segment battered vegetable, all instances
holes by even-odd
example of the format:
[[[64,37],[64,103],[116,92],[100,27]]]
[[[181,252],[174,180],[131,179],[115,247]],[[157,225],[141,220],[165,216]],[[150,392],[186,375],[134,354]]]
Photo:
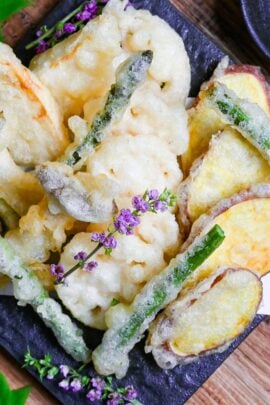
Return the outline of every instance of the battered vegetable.
[[[257,104],[246,101],[237,97],[234,92],[230,91],[226,86],[219,83],[215,83],[207,90],[208,103],[213,108],[221,115],[223,120],[232,125],[250,142],[257,148],[268,161],[270,161],[270,120],[266,114]]]
[[[7,228],[8,229],[14,229],[18,227],[19,220],[19,216],[7,203],[3,198],[0,198],[0,216],[1,220]]]
[[[153,52],[149,50],[143,52],[139,52],[126,60],[120,67],[116,75],[116,83],[112,86],[103,110],[96,114],[89,130],[82,143],[73,150],[69,152],[68,156],[64,161],[70,166],[74,166],[82,159],[88,156],[88,155],[94,148],[98,146],[104,137],[104,131],[108,126],[112,120],[120,116],[124,111],[132,95],[138,86],[146,77],[147,72],[151,64],[153,57]]]
[[[111,327],[105,334],[101,344],[93,353],[93,361],[97,372],[103,375],[115,374],[117,378],[121,378],[126,374],[129,364],[128,354],[135,344],[141,339],[144,332],[160,310],[177,297],[183,283],[192,272],[199,266],[218,248],[225,238],[224,233],[219,226],[214,226],[207,234],[195,240],[193,244],[183,253],[177,256],[163,272],[153,278],[142,290],[136,297],[134,301],[126,311],[122,321],[115,323]]]
[[[56,301],[49,297],[47,293],[33,273],[24,266],[14,250],[4,238],[0,237],[0,272],[12,279],[15,298],[18,300],[20,305],[30,304],[39,315],[47,326],[52,330],[59,343],[64,349],[68,353],[77,361],[88,362],[90,355],[90,351],[87,347],[83,339],[81,330],[73,323],[69,317],[62,312],[62,308]]]

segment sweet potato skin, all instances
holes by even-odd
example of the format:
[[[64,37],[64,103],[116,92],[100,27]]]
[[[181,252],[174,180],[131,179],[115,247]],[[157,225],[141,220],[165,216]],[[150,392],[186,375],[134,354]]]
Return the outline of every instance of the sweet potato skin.
[[[258,277],[247,269],[233,268],[220,268],[208,279],[200,284],[186,296],[175,301],[166,308],[152,324],[146,345],[146,352],[152,351],[154,358],[159,366],[166,369],[174,367],[178,364],[184,364],[194,361],[197,357],[223,351],[237,336],[241,334],[252,321],[255,316],[262,297],[262,284]]]

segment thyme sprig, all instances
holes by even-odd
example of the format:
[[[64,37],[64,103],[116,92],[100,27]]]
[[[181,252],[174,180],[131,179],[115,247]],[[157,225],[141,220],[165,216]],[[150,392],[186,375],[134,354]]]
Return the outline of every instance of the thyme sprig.
[[[103,8],[107,2],[107,0],[98,0],[100,1],[92,0],[87,0],[80,4],[77,8],[73,10],[67,15],[53,26],[49,28],[45,25],[39,28],[36,34],[37,38],[31,42],[26,46],[26,50],[36,47],[36,52],[41,53],[49,48],[54,46],[58,41],[63,39],[82,28],[89,21],[101,13]]]
[[[80,368],[75,369],[66,365],[54,365],[51,354],[46,354],[43,358],[39,359],[32,356],[29,347],[25,354],[23,367],[31,367],[37,372],[41,380],[44,378],[51,380],[58,378],[58,386],[63,390],[75,393],[79,392],[83,392],[88,400],[91,402],[98,400],[102,400],[107,405],[143,405],[137,398],[138,395],[133,386],[119,387],[114,388],[114,382],[111,376],[104,379],[97,377],[90,377],[83,372],[85,367],[83,364]]]
[[[132,199],[133,212],[129,209],[121,209],[119,215],[114,218],[113,224],[110,225],[107,230],[107,234],[95,232],[91,234],[91,241],[96,243],[96,247],[89,253],[81,251],[76,254],[73,259],[78,262],[66,272],[64,267],[61,263],[57,264],[52,264],[50,268],[52,274],[56,279],[55,284],[65,284],[68,277],[78,269],[82,269],[91,273],[99,264],[95,261],[89,261],[95,254],[103,248],[105,255],[110,255],[117,246],[117,241],[114,235],[118,233],[124,235],[134,235],[134,230],[140,223],[140,217],[146,213],[153,213],[164,212],[175,205],[176,201],[176,196],[169,190],[166,188],[160,193],[154,189],[149,191],[147,190],[142,196],[136,195]]]

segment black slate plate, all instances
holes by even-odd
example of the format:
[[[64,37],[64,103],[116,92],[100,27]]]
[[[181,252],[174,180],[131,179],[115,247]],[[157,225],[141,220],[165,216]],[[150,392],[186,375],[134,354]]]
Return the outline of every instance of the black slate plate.
[[[240,337],[222,354],[217,354],[202,358],[189,365],[179,367],[169,371],[163,371],[156,366],[151,356],[144,354],[142,341],[131,353],[131,364],[128,374],[119,384],[124,385],[133,384],[139,391],[141,401],[146,405],[182,405],[200,386],[221,364],[245,338],[262,320],[264,316],[256,316],[255,320],[245,333]],[[51,332],[47,329],[30,307],[23,308],[16,305],[16,301],[12,297],[0,296],[0,345],[16,359],[21,364],[28,345],[35,357],[41,357],[46,353],[51,353],[55,362],[60,364],[77,365],[74,361],[60,348]],[[200,31],[190,23],[166,0],[139,0],[132,2],[138,7],[146,8],[165,19],[183,38],[191,60],[192,72],[192,84],[191,95],[195,95],[198,91],[200,84],[207,79],[224,53]],[[59,389],[56,382],[43,380],[42,384],[62,403],[66,405],[89,404],[83,395],[67,393]],[[45,20],[48,25],[54,23],[76,6],[80,1],[65,0],[59,4]],[[101,338],[102,333],[85,328],[85,336],[90,348],[95,347]],[[25,44],[32,40],[35,33],[31,32],[15,51],[26,64],[29,58],[24,49]],[[90,375],[94,375],[93,369],[90,365],[87,370]]]
[[[270,4],[269,0],[241,0],[241,5],[244,18],[248,29],[255,42],[262,52],[270,59]]]

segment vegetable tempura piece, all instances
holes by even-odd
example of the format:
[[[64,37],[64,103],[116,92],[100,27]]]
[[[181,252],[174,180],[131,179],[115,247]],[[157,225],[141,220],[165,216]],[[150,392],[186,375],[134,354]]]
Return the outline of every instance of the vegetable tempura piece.
[[[62,122],[62,118],[56,103],[49,91],[30,70],[23,66],[13,53],[10,47],[0,42],[0,113],[1,117],[0,128],[0,150],[7,146],[12,157],[16,163],[28,166],[33,166],[48,160],[53,160],[62,154],[67,146],[68,140]]]
[[[1,273],[11,278],[13,284],[14,294],[15,298],[19,301],[19,305],[25,305],[30,304],[42,319],[46,325],[52,330],[59,343],[64,349],[68,353],[77,361],[88,362],[90,359],[90,352],[85,343],[82,336],[82,332],[71,320],[68,315],[64,314],[60,305],[54,299],[50,298],[34,274],[25,267],[20,259],[7,240],[0,237],[0,273]]]
[[[215,83],[207,89],[207,104],[218,112],[224,122],[231,125],[235,128],[251,143],[257,148],[266,159],[270,162],[270,119],[262,109],[258,105],[239,98],[223,84]]]
[[[115,210],[115,206],[113,202],[110,205],[104,204],[102,200],[98,201],[93,201],[88,191],[76,176],[73,175],[73,171],[68,165],[55,162],[53,163],[48,163],[45,165],[39,166],[36,170],[36,174],[38,178],[47,192],[56,199],[62,209],[70,216],[80,221],[100,223],[104,223],[110,220]]]
[[[184,282],[194,271],[201,264],[218,248],[225,238],[223,231],[219,226],[215,226],[205,235],[196,239],[190,247],[184,252],[171,261],[168,267],[150,281],[135,298],[132,304],[125,309],[120,305],[116,309],[118,313],[113,321],[112,325],[109,330],[105,333],[101,344],[93,353],[93,360],[96,371],[103,375],[115,374],[117,378],[121,378],[126,374],[129,364],[128,353],[141,338],[146,329],[159,311],[176,298]]]
[[[137,88],[145,79],[149,68],[153,59],[153,52],[148,50],[143,52],[138,52],[126,60],[118,69],[116,73],[116,82],[112,86],[109,93],[104,107],[94,118],[91,124],[90,130],[83,140],[81,144],[73,149],[69,150],[65,159],[66,164],[72,167],[79,163],[87,158],[90,152],[100,144],[105,135],[104,131],[110,125],[113,120],[119,119],[124,112],[132,95]]]
[[[241,136],[241,134],[232,128],[227,128],[222,132],[212,137],[209,145],[209,149],[206,154],[197,159],[191,168],[189,176],[181,184],[179,190],[179,200],[180,220],[182,224],[186,235],[188,236],[192,223],[202,214],[206,212],[220,201],[233,195],[256,184],[267,181],[270,177],[270,167],[268,163],[261,155],[257,149]]]
[[[26,214],[30,206],[39,203],[43,197],[44,192],[40,183],[32,173],[23,171],[13,160],[8,150],[6,148],[0,152],[0,198],[3,198],[10,207],[20,216],[22,216]]]
[[[19,222],[19,228],[9,231],[5,236],[14,249],[21,258],[23,262],[27,265],[46,262],[49,259],[52,252],[60,252],[62,246],[65,242],[67,238],[66,232],[73,227],[74,220],[66,215],[61,213],[57,214],[51,214],[48,208],[48,204],[46,199],[44,199],[37,205],[31,206],[26,215],[21,218]]]
[[[3,223],[6,227],[8,230],[17,228],[19,221],[19,215],[8,205],[4,199],[0,198],[0,215],[1,223]]]
[[[166,308],[157,318],[150,327],[150,333],[146,346],[146,353],[152,352],[159,367],[169,370],[179,364],[186,364],[198,359],[198,356],[208,355],[226,350],[229,344],[247,328],[255,317],[262,295],[262,283],[258,277],[249,270],[238,268],[225,268],[218,269],[211,277],[201,283],[193,290],[183,297],[180,297]]]

